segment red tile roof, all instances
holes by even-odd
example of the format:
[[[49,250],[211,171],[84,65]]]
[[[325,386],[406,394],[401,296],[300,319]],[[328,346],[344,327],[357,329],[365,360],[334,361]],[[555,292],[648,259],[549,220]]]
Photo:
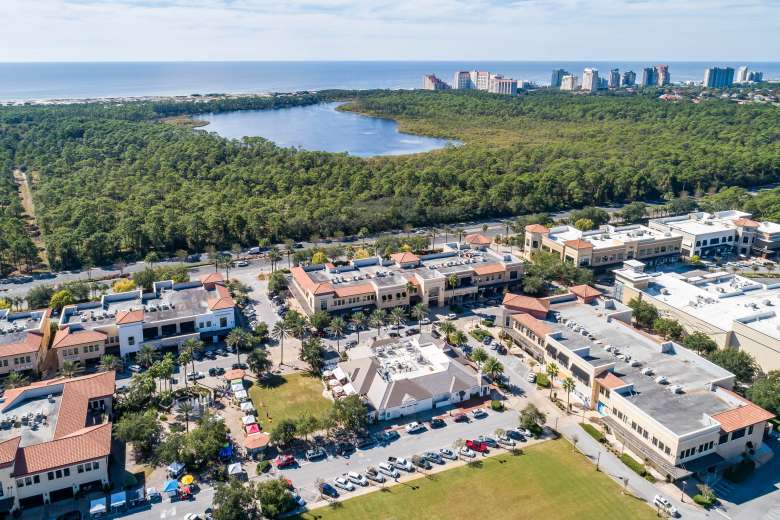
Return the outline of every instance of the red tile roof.
[[[564,242],[565,246],[578,250],[587,249],[592,249],[593,245],[589,242],[581,239],[576,239],[572,240],[568,240]]]
[[[210,284],[220,283],[224,282],[224,278],[222,274],[218,272],[214,272],[207,275],[200,277],[201,283],[205,285]]]
[[[511,314],[511,319],[525,326],[540,338],[542,338],[554,330],[542,321],[537,319],[529,314],[525,313]]]
[[[549,232],[549,229],[547,227],[540,224],[530,224],[526,226],[525,227],[525,231],[531,233],[539,233],[543,234]]]
[[[475,245],[486,246],[491,244],[492,240],[484,235],[480,233],[473,233],[475,234],[470,234],[465,237],[464,241],[469,244]]]
[[[419,262],[420,258],[416,255],[410,252],[398,252],[400,253],[395,253],[390,256],[391,260],[399,264],[410,263],[414,263]]]
[[[622,387],[627,386],[626,382],[611,372],[607,371],[605,375],[597,377],[596,379],[599,383],[602,386],[609,389],[613,389]]]
[[[64,437],[84,428],[86,422],[89,400],[110,396],[115,392],[115,372],[103,372],[97,374],[66,380],[62,394],[54,437],[56,439]]]
[[[17,451],[14,473],[15,477],[41,472],[60,467],[69,466],[80,462],[103,458],[109,455],[111,451],[111,438],[112,426],[110,422],[74,431],[71,435],[48,442],[27,446]]]
[[[711,417],[721,425],[721,429],[726,432],[731,432],[771,419],[776,416],[768,411],[734,393],[724,389],[719,389],[725,391],[740,401],[742,405],[732,409],[712,415]]]
[[[105,333],[95,330],[85,330],[87,329],[72,330],[66,326],[66,328],[58,330],[53,341],[52,348],[61,348],[93,343],[104,342],[107,336]]]
[[[484,265],[479,265],[474,268],[474,274],[479,275],[486,275],[502,273],[506,272],[506,269],[504,265],[499,263],[494,263],[490,264]]]
[[[370,293],[374,293],[374,286],[369,283],[363,283],[361,284],[345,286],[339,286],[335,288],[335,293],[337,297],[349,297],[364,294]]]
[[[744,218],[739,218],[734,221],[735,225],[740,227],[757,228],[760,226],[760,223],[750,219],[742,217]]]
[[[505,293],[503,300],[503,305],[510,308],[521,310],[529,310],[537,312],[543,312],[545,313],[549,311],[549,301],[512,293]]]
[[[302,267],[292,267],[291,272],[297,284],[305,290],[315,295],[321,295],[335,292],[333,286],[328,282],[320,283],[322,282],[314,282]]]
[[[144,310],[134,310],[132,311],[122,311],[117,313],[116,322],[118,324],[127,324],[131,323],[142,322],[144,318]]]
[[[21,436],[17,436],[0,443],[0,467],[6,466],[14,462],[19,444],[21,440]]]
[[[16,343],[12,343],[0,346],[0,357],[4,357],[16,355],[32,353],[36,352],[40,349],[43,337],[42,334],[36,331],[28,331],[23,341]]]
[[[207,300],[208,306],[210,310],[216,310],[227,309],[235,307],[235,302],[231,296],[229,290],[224,285],[218,284],[215,286],[215,290],[218,296],[215,298],[210,298]]]
[[[584,299],[596,297],[602,295],[601,291],[598,290],[588,285],[583,284],[583,285],[574,286],[569,288],[569,291],[576,296]]]
[[[224,378],[229,381],[236,379],[243,379],[247,373],[242,369],[231,369],[224,374]]]

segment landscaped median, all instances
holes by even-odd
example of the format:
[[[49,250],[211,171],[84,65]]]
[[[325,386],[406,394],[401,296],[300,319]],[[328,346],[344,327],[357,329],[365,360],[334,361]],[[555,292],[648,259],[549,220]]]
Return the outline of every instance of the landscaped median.
[[[521,519],[532,518],[620,520],[627,518],[642,520],[655,518],[655,512],[640,500],[621,494],[619,486],[603,473],[595,471],[593,465],[577,452],[573,451],[567,441],[560,438],[524,448],[522,456],[504,452],[494,456],[477,458],[475,462],[428,476],[424,476],[385,488],[384,492],[376,492],[342,501],[330,506],[316,509],[297,517],[301,520],[333,520],[392,519],[401,520],[480,518]]]

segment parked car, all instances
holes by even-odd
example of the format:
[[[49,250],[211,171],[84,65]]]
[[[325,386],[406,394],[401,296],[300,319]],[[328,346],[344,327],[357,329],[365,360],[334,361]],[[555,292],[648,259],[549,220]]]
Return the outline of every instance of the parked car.
[[[479,442],[483,443],[490,447],[497,447],[497,443],[496,440],[491,437],[482,435],[479,435],[476,440]]]
[[[359,473],[355,472],[347,472],[347,479],[351,482],[358,485],[363,486],[368,486],[369,482],[365,476]]]
[[[407,336],[412,336],[420,333],[419,329],[415,328],[409,328],[405,330],[404,334]]]
[[[436,429],[441,428],[446,426],[446,422],[441,418],[437,417],[431,419],[429,424],[432,429]]]
[[[400,474],[391,462],[383,462],[378,465],[378,470],[379,472],[392,478],[399,478]]]
[[[533,433],[529,430],[524,428],[519,427],[514,429],[516,431],[523,436],[527,438],[533,437]]]
[[[386,481],[385,476],[381,473],[374,467],[369,467],[366,471],[366,477],[370,480],[375,482],[382,483]]]
[[[472,416],[476,419],[480,419],[488,416],[487,412],[483,409],[481,408],[477,408],[472,411]]]
[[[388,333],[388,335],[389,337],[396,338],[400,337],[400,335],[399,333],[395,331],[392,331]]]
[[[339,498],[339,493],[334,487],[327,483],[322,483],[320,486],[320,490],[321,494],[333,498]]]
[[[466,447],[470,449],[480,453],[486,453],[489,451],[486,443],[475,440],[466,440]]]
[[[504,446],[513,447],[516,445],[516,442],[507,435],[503,435],[505,436],[499,436],[497,437],[497,441],[500,445]]]
[[[213,367],[208,369],[208,375],[211,377],[215,377],[217,376],[217,372],[216,368]]]
[[[287,467],[294,465],[296,461],[294,456],[290,454],[283,454],[276,457],[274,461],[274,465],[278,468],[282,468]]]
[[[383,443],[387,444],[399,438],[400,436],[398,432],[394,430],[387,430],[378,434],[378,440]]]
[[[511,429],[507,431],[507,436],[512,439],[522,442],[526,441],[525,435],[515,428],[516,429]]]
[[[457,319],[457,314],[453,313],[449,313],[447,316],[447,320],[453,320]]]
[[[343,477],[337,477],[334,481],[335,486],[339,488],[343,489],[347,491],[354,491],[355,487],[347,478]]]
[[[493,338],[491,337],[485,337],[482,342],[484,346],[491,346],[493,342]]]
[[[204,353],[204,357],[210,360],[215,360],[216,358],[216,354],[214,353],[215,352],[210,350],[205,352]]]
[[[326,452],[321,448],[318,447],[307,450],[305,456],[308,461],[312,461],[327,457],[326,456]]]
[[[413,458],[414,464],[415,465],[423,469],[428,470],[432,469],[432,466],[430,462],[426,457],[422,456],[418,457]]]
[[[468,416],[464,413],[457,413],[453,415],[453,421],[457,423],[464,422],[469,422],[469,420]]]
[[[344,456],[348,455],[353,453],[356,449],[353,443],[347,442],[339,442],[336,447],[336,451],[337,455]]]
[[[306,501],[296,492],[294,491],[288,490],[288,492],[295,503],[300,507],[302,507],[306,505]]]
[[[534,372],[530,372],[527,376],[526,378],[527,382],[531,383],[535,383],[536,379],[536,375]]]
[[[390,456],[392,457],[388,457],[388,462],[392,464],[395,467],[410,472],[414,471],[414,468],[411,462],[406,459],[402,457],[394,457]]]
[[[376,440],[373,435],[369,435],[365,436],[362,436],[357,439],[355,444],[358,449],[366,449],[371,447],[376,444]]]
[[[348,348],[352,348],[358,345],[358,344],[357,340],[350,340],[345,343],[345,347]]]
[[[214,352],[218,355],[222,357],[226,357],[228,355],[227,351],[221,348],[219,348]]]
[[[187,374],[187,380],[191,381],[195,381],[206,377],[204,373],[199,371],[194,371],[196,372],[191,372]]]
[[[440,448],[439,453],[443,458],[451,460],[456,460],[457,456],[456,453],[452,450],[448,448]]]
[[[237,369],[242,369],[244,370],[248,368],[247,364],[245,363],[233,363],[231,366],[233,370]]]
[[[249,265],[249,262],[244,260],[242,260],[235,263],[236,267],[245,267]]]
[[[424,431],[425,430],[425,426],[424,425],[420,423],[415,421],[406,425],[405,430],[406,428],[406,432],[412,434]]]
[[[217,367],[216,372],[217,370],[217,375],[220,376],[225,374],[225,369],[222,367]]]
[[[476,453],[468,447],[464,446],[459,451],[460,455],[471,458],[474,458],[476,455]]]
[[[434,452],[424,452],[423,457],[431,462],[438,464],[444,464],[445,462],[441,455]]]
[[[679,516],[679,512],[676,507],[672,504],[670,500],[665,497],[661,495],[656,495],[654,498],[653,504],[657,507],[665,512],[671,516],[675,518]]]
[[[137,373],[139,373],[143,371],[144,369],[140,365],[134,364],[132,365],[130,365],[129,368],[130,372]]]
[[[419,322],[420,325],[427,325],[431,323],[430,319],[426,317],[424,318],[422,318]]]

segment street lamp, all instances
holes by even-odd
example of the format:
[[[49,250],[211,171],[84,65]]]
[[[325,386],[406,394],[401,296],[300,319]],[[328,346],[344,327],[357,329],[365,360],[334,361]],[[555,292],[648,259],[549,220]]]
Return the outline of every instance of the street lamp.
[[[684,491],[686,483],[686,481],[684,480],[682,480],[681,493],[681,502],[684,503]]]

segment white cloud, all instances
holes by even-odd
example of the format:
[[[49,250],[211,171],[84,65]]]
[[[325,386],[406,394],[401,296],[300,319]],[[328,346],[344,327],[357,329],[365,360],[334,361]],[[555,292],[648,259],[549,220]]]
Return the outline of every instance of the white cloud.
[[[776,59],[778,43],[776,20],[780,18],[780,3],[772,0],[519,0],[156,0],[4,0],[0,30],[7,45],[0,46],[0,61],[119,60],[318,59],[608,59]]]

